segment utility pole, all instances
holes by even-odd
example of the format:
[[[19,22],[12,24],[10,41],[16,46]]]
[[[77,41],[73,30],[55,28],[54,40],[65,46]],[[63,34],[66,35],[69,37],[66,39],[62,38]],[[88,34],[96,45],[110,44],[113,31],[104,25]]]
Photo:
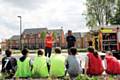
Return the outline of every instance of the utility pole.
[[[20,20],[20,50],[22,50],[22,17],[21,16],[17,16]]]

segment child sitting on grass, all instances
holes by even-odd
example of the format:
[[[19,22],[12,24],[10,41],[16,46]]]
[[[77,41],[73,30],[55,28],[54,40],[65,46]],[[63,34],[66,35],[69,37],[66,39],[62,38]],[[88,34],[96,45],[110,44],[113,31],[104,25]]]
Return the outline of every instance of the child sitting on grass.
[[[106,73],[109,74],[115,75],[120,74],[120,63],[117,59],[117,58],[113,56],[112,52],[108,51],[106,52],[105,61],[104,59],[105,63]]]
[[[95,48],[90,47],[89,46],[88,51],[85,63],[85,74],[89,75],[90,76],[98,76],[102,74],[104,70],[101,57],[99,56],[98,52],[93,49]]]
[[[33,77],[38,78],[42,77],[42,78],[46,77],[44,78],[48,77],[48,71],[47,64],[47,60],[45,56],[43,55],[43,51],[42,50],[38,50],[37,57],[36,56],[33,63],[32,76]]]
[[[65,76],[65,57],[61,55],[61,50],[58,46],[58,48],[55,48],[55,55],[52,55],[50,58],[50,76],[53,77],[60,78]]]
[[[2,72],[1,70],[2,74],[6,77],[4,78],[12,78],[14,75],[16,71],[17,61],[14,57],[11,57],[12,53],[11,49],[7,49],[5,52],[5,56],[6,55],[2,60]]]
[[[16,78],[30,78],[32,73],[32,64],[31,60],[28,56],[29,50],[28,52],[28,48],[27,50],[26,48],[22,50],[22,58],[21,56],[19,60],[18,58],[17,64],[17,68],[16,75],[15,74]]]
[[[66,60],[66,67],[69,75],[71,79],[72,80],[78,76],[78,75],[82,73],[82,69],[81,64],[80,56],[77,55],[77,49],[75,47],[71,47],[73,48],[70,48],[70,54],[72,55],[68,55],[68,56]]]

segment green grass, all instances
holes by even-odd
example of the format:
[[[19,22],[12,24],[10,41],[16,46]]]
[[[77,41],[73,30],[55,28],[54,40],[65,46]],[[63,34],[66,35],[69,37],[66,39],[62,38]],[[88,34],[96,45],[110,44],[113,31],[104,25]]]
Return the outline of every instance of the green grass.
[[[88,77],[87,75],[81,74],[77,77],[76,78],[75,80],[106,80],[105,77],[106,76],[98,76]],[[110,75],[108,78],[108,80],[120,80],[119,76],[115,75]],[[41,78],[39,79],[46,80],[57,80],[55,79],[60,80],[61,80],[61,79],[54,78],[50,77],[46,78]],[[63,79],[66,80],[70,80],[70,79],[69,75],[66,76],[62,78],[62,80],[63,80]],[[0,73],[0,80],[5,80],[4,76],[5,78],[5,76]],[[31,79],[33,78],[30,79],[33,80],[35,78]]]

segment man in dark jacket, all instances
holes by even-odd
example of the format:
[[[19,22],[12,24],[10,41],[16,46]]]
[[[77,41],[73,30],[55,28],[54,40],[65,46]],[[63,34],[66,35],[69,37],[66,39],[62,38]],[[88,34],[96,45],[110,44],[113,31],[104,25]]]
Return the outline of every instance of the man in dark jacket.
[[[68,30],[68,36],[66,38],[68,51],[69,54],[69,50],[71,47],[75,47],[76,42],[76,38],[72,35],[72,31],[70,30]]]

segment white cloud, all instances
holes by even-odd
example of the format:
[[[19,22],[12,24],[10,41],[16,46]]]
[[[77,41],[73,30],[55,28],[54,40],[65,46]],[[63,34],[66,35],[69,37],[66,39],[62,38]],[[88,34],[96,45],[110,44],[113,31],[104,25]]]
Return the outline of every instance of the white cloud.
[[[1,26],[3,30],[0,30],[0,38],[4,38],[5,37],[1,35],[5,35],[7,37],[11,36],[15,34],[19,34],[19,18],[16,16],[21,15],[22,17],[23,29],[27,28],[36,27],[46,27],[51,29],[56,28],[61,28],[62,25],[64,27],[62,28],[66,31],[65,32],[69,29],[72,29],[74,33],[74,31],[84,31],[81,29],[87,30],[85,31],[89,30],[85,27],[85,18],[82,14],[85,12],[86,8],[85,4],[84,6],[85,0],[0,0],[0,17],[0,28]],[[8,30],[8,32],[3,32],[6,30]]]
[[[4,2],[9,6],[11,6],[24,9],[34,9],[39,8],[41,4],[46,2],[46,0],[1,0]]]
[[[6,39],[11,37],[11,35],[14,35],[12,34],[17,35],[18,34],[17,31],[14,30],[14,31],[10,29],[9,28],[4,26],[5,25],[1,25],[0,33],[1,35],[0,34],[1,39]]]

